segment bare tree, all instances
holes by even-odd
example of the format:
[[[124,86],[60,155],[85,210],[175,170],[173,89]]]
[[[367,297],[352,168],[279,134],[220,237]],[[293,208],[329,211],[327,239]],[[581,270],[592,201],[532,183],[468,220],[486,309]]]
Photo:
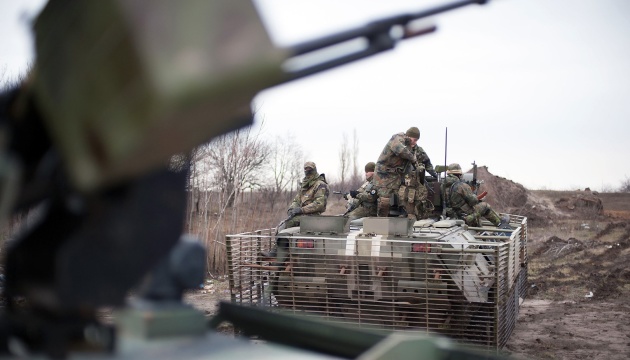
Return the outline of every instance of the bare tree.
[[[348,141],[348,137],[345,131],[342,135],[342,140],[340,149],[338,154],[339,156],[339,166],[340,182],[342,187],[345,187],[346,180],[348,176],[348,171],[350,167],[351,163],[351,157]]]
[[[6,90],[24,82],[28,77],[31,72],[33,65],[29,63],[25,72],[13,77],[10,76],[6,65],[0,66],[0,91]]]
[[[12,79],[9,75],[6,65],[2,66],[0,66],[0,91],[3,91],[12,87],[19,82],[17,81],[19,80]]]
[[[270,157],[270,168],[272,172],[273,180],[273,185],[276,192],[281,192],[286,190],[299,179],[299,171],[303,156],[301,145],[297,144],[289,132],[285,137],[276,136],[272,145]]]
[[[260,130],[255,134],[248,128],[240,129],[220,137],[216,138],[201,149],[200,157],[202,168],[210,175],[222,196],[220,203],[230,207],[234,204],[237,195],[246,188],[255,188],[263,186],[260,171],[267,160],[271,151],[271,146],[260,137]]]
[[[294,186],[299,179],[301,166],[303,159],[303,153],[301,145],[296,142],[290,132],[283,136],[276,136],[271,147],[271,152],[269,158],[269,165],[271,180],[270,185],[263,188],[263,195],[267,203],[271,205],[271,210],[275,207],[276,201],[280,195],[288,190],[293,191]]]
[[[358,162],[358,156],[359,152],[358,139],[356,129],[353,129],[353,133],[352,156],[352,167],[353,165],[352,173],[352,177],[351,182],[356,183],[361,181],[360,168],[364,168]]]
[[[0,90],[2,90],[6,87],[7,81],[7,77],[6,73],[7,73],[6,69],[6,65],[2,66],[0,66]]]
[[[621,192],[630,192],[630,177],[626,176],[624,180],[622,180],[621,185],[618,191]]]

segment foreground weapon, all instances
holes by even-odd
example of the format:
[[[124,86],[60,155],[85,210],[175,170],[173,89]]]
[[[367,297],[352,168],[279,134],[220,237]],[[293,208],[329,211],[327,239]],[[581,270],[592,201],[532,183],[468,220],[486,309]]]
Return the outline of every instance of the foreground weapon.
[[[439,338],[430,336],[397,334],[373,330],[360,329],[331,324],[311,318],[302,317],[274,312],[268,312],[257,308],[240,306],[224,302],[220,304],[218,314],[210,322],[210,327],[217,328],[222,322],[230,322],[238,329],[249,335],[253,335],[272,342],[315,352],[323,358],[333,357],[337,359],[366,359],[375,360],[400,359],[404,360],[418,359],[418,354],[423,354],[421,358],[432,359],[467,359],[474,360],[479,359],[498,360],[503,358],[483,352],[473,350],[454,343],[445,338]]]
[[[8,304],[6,316],[1,319],[0,350],[7,351],[15,338],[29,351],[59,358],[88,343],[94,334],[98,307],[123,305],[128,291],[170,254],[180,238],[186,204],[187,152],[209,139],[252,123],[251,100],[260,90],[391,49],[397,41],[433,31],[433,27],[413,31],[412,21],[471,4],[484,4],[484,0],[456,2],[413,14],[397,16],[286,49],[274,48],[250,0],[175,2],[167,0],[130,0],[76,1],[50,0],[34,23],[36,55],[35,67],[27,82],[0,95],[0,130],[7,139],[0,153],[0,161],[14,165],[0,168],[0,179],[21,179],[3,182],[0,204],[12,214],[26,212],[40,204],[37,218],[12,241],[6,252],[6,282],[4,292]],[[368,41],[365,49],[310,65],[293,67],[305,56],[360,37]],[[95,332],[102,335],[114,330],[102,325]],[[99,350],[112,350],[112,342],[104,341]],[[26,298],[26,307],[17,303]]]

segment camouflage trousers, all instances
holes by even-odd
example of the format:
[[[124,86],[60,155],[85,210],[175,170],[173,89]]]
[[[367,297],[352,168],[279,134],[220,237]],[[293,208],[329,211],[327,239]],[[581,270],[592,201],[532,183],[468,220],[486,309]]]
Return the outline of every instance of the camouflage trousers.
[[[277,232],[278,232],[285,229],[293,227],[296,227],[300,225],[300,219],[305,215],[298,215],[286,221],[277,228]]]
[[[276,238],[276,250],[277,254],[276,257],[277,261],[276,265],[283,263],[287,257],[289,245],[288,240],[283,238],[282,239]],[[305,215],[298,215],[286,221],[277,227],[276,232],[277,233],[287,228],[296,227],[300,225],[300,220]]]
[[[378,196],[377,207],[377,216],[382,217],[388,217],[392,195],[396,194],[402,183],[403,178],[401,174],[395,173],[391,173],[375,172],[373,180],[374,184],[376,187]]]
[[[477,227],[481,225],[480,220],[482,217],[491,222],[494,226],[498,226],[501,220],[499,215],[490,207],[490,205],[483,201],[478,203],[472,208],[472,212],[468,214],[463,213],[461,217],[467,225]]]
[[[427,188],[423,185],[413,186],[401,185],[398,191],[398,196],[401,206],[403,206],[407,214],[408,218],[415,220],[426,218],[434,209],[432,204],[428,200],[428,193]]]
[[[377,214],[377,208],[375,204],[374,204],[370,206],[364,206],[362,205],[358,207],[346,215],[349,217],[349,221],[351,221],[359,218],[368,217],[375,217]]]

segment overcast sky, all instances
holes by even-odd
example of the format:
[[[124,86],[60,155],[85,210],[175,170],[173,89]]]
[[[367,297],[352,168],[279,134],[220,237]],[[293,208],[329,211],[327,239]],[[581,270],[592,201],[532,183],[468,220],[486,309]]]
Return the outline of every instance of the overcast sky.
[[[338,152],[344,132],[350,139],[355,130],[359,138],[359,164],[375,160],[392,134],[416,125],[421,131],[420,142],[435,164],[444,163],[444,134],[448,127],[448,163],[459,162],[465,170],[473,161],[489,167],[490,172],[522,184],[529,188],[565,189],[618,187],[621,181],[630,175],[630,162],[626,157],[630,152],[630,72],[630,0],[495,0],[484,6],[474,5],[435,17],[436,33],[402,42],[393,50],[356,63],[264,91],[254,101],[259,119],[265,119],[264,133],[269,136],[289,134],[302,145],[308,160],[316,161],[319,170],[332,179],[338,176]],[[424,9],[430,5],[448,1],[404,0],[256,0],[274,43],[286,46],[362,24],[381,16]],[[24,70],[32,57],[28,26],[29,14],[42,4],[41,0],[0,0],[0,31],[5,34],[0,41],[0,73],[5,67],[12,75]]]

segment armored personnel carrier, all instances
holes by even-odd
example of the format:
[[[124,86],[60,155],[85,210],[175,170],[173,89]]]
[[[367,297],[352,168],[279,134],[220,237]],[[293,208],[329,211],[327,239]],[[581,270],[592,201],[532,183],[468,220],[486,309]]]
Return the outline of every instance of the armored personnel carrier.
[[[518,313],[520,300],[525,296],[527,280],[527,218],[511,214],[511,229],[499,229],[486,223],[477,228],[468,227],[460,220],[422,220],[413,222],[404,218],[363,218],[349,223],[343,216],[303,216],[300,227],[290,228],[275,235],[273,229],[227,236],[229,275],[232,301],[241,304],[254,304],[285,309],[294,312],[318,315],[331,321],[395,331],[436,332],[461,341],[495,349],[503,348],[513,330]],[[276,238],[286,239],[289,245],[287,258],[280,262],[266,262],[257,254],[275,244]]]

